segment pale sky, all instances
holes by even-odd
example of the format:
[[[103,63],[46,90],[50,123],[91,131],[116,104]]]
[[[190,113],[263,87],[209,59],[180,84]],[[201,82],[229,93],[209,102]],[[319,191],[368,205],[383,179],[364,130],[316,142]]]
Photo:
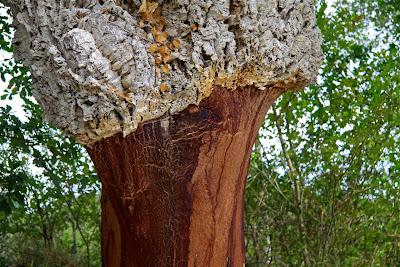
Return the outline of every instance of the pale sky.
[[[8,100],[1,100],[0,103],[0,107],[4,107],[7,105],[11,106],[14,112],[19,118],[23,120],[25,117],[25,113],[22,107],[22,100],[18,97],[20,96],[15,96],[13,100],[11,101],[7,99]],[[12,54],[0,50],[0,65],[6,60],[12,58]],[[6,89],[8,85],[8,81],[4,82],[0,79],[0,96],[3,95],[4,90]],[[6,9],[4,8],[0,8],[0,16],[7,16]],[[11,78],[9,77],[5,77],[9,80]]]

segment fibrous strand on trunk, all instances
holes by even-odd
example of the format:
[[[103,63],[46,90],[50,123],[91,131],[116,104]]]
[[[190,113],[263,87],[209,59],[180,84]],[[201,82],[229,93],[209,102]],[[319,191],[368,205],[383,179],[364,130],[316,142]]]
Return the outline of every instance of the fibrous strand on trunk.
[[[220,86],[231,89],[253,85],[260,89],[275,87],[302,87],[314,81],[322,56],[320,48],[321,39],[319,31],[316,27],[312,0],[223,0],[219,1],[203,0],[143,1],[135,0],[130,1],[112,0],[105,1],[89,0],[5,0],[12,8],[16,30],[15,53],[31,69],[34,95],[44,109],[46,119],[77,139],[81,143],[90,145],[97,141],[120,132],[126,135],[134,131],[139,123],[182,111],[191,104],[197,104],[211,93],[213,86]]]

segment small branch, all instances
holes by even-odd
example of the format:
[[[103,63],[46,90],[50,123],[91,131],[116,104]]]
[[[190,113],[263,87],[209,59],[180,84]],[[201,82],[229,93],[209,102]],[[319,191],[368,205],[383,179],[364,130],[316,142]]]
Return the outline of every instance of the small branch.
[[[274,114],[274,118],[275,124],[277,128],[279,140],[286,163],[289,169],[289,175],[293,182],[294,186],[295,200],[295,204],[297,212],[299,233],[300,233],[301,240],[303,244],[303,262],[305,266],[310,266],[309,254],[306,240],[306,236],[304,219],[303,198],[302,193],[303,189],[302,188],[302,184],[299,178],[300,176],[291,159],[286,147],[281,127],[279,121],[280,115],[277,114],[275,106],[273,104],[272,109]]]

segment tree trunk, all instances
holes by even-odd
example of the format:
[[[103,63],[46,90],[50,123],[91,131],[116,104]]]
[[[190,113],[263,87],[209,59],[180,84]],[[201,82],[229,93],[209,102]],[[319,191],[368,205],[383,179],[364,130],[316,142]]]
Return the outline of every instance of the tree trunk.
[[[33,94],[44,110],[45,119],[76,139],[80,143],[86,145],[103,183],[102,210],[103,266],[242,266],[244,262],[243,229],[243,193],[252,145],[265,112],[277,97],[287,89],[300,88],[316,81],[317,71],[322,59],[320,30],[316,27],[313,0],[246,1],[232,0],[204,1],[168,0],[82,0],[76,1],[54,0],[2,0],[12,10],[16,32],[14,40],[14,56],[31,69]]]
[[[260,125],[267,110],[284,89],[273,88],[262,91],[251,87],[233,91],[215,87],[210,97],[203,100],[199,106],[191,106],[181,113],[145,123],[139,127],[137,131],[124,138],[120,134],[99,142],[88,150],[103,183],[102,202],[102,250],[103,266],[243,266],[245,259],[243,231],[243,211],[245,183],[252,147]]]

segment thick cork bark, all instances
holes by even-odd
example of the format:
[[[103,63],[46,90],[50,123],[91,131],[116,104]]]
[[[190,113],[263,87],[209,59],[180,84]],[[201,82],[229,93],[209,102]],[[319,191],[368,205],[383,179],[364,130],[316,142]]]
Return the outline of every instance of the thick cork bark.
[[[316,25],[313,0],[189,0],[70,0],[1,0],[12,10],[15,33],[13,44],[14,56],[30,68],[33,95],[44,110],[44,119],[65,132],[87,147],[103,183],[102,210],[103,266],[242,266],[244,262],[243,233],[243,193],[251,149],[260,124],[268,108],[283,91],[294,87],[301,88],[316,81],[318,67],[322,63],[321,34]]]
[[[137,131],[124,138],[120,134],[98,142],[88,150],[102,181],[103,186],[102,199],[102,250],[103,266],[243,266],[245,259],[243,225],[244,189],[252,147],[259,128],[267,110],[282,92],[282,88],[273,88],[263,91],[253,88],[248,88],[231,91],[216,87],[210,97],[203,100],[199,106],[190,106],[179,114],[147,122],[140,126]]]
[[[213,87],[218,86],[232,90],[254,86],[261,90],[279,84],[295,83],[301,86],[315,82],[318,68],[322,61],[321,34],[317,27],[314,12],[314,0],[214,0],[128,0],[70,0],[1,0],[10,7],[13,14],[13,24],[16,30],[13,45],[14,56],[31,69],[33,96],[44,109],[44,119],[75,138],[78,142],[88,146],[121,132],[126,136],[135,131],[139,124],[173,114],[179,113],[191,105],[196,105],[209,96]]]

